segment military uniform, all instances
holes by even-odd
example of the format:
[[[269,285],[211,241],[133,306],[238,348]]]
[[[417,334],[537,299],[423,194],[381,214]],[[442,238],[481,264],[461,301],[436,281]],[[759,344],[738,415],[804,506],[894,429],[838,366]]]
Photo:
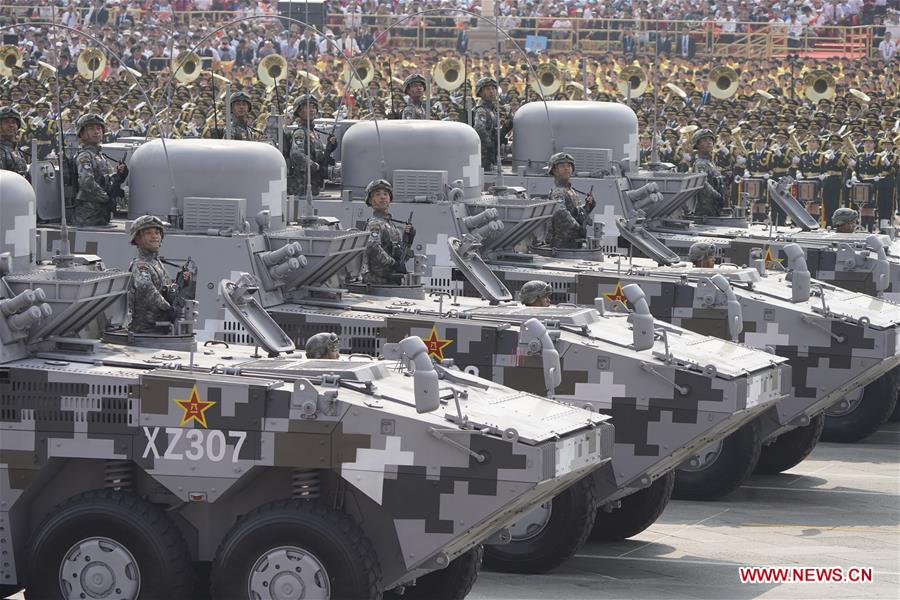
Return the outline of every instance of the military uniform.
[[[746,163],[745,167],[752,177],[766,180],[771,176],[775,161],[775,157],[773,153],[770,149],[766,148],[761,150],[754,150],[750,152],[746,158]],[[768,195],[765,180],[761,187],[761,198],[755,202],[763,206],[768,205]],[[777,217],[778,224],[784,224],[784,216],[783,212],[773,211],[773,220]],[[753,216],[755,221],[760,221],[765,219],[765,211],[761,212],[754,211]]]
[[[481,141],[481,157],[482,167],[486,170],[492,169],[496,167],[497,153],[497,131],[498,127],[497,108],[494,104],[481,99],[479,99],[473,111],[473,125]]]
[[[427,119],[427,108],[425,102],[417,102],[409,101],[401,112],[401,119],[406,120],[423,120]]]
[[[231,128],[231,140],[255,141],[257,138],[254,131],[250,127],[248,123],[236,119],[232,119]]]
[[[24,177],[28,174],[27,162],[24,155],[14,142],[0,140],[0,170],[12,171]]]
[[[840,203],[841,194],[843,190],[843,172],[846,162],[844,154],[839,151],[828,150],[824,152],[824,170],[825,178],[823,181],[822,192],[826,221],[826,226],[832,226],[832,216],[835,210],[839,207]]]
[[[698,216],[718,216],[725,204],[725,190],[724,177],[710,156],[696,156],[692,166],[692,172],[706,173],[706,181],[697,196],[694,210],[694,214]]]
[[[389,214],[376,211],[367,223],[366,230],[370,233],[366,246],[363,276],[366,283],[379,284],[386,284],[397,283],[405,267],[402,257],[403,253],[402,243],[402,234],[392,221]]]
[[[123,180],[120,176],[111,174],[108,164],[102,155],[100,146],[82,143],[78,152],[75,157],[78,191],[75,200],[74,221],[77,226],[88,226],[107,225],[110,220],[110,214],[113,209],[112,200],[121,194],[121,184]]]
[[[131,264],[129,270],[132,276],[128,287],[128,306],[131,319],[128,329],[133,332],[142,333],[163,332],[162,328],[155,323],[162,321],[174,321],[174,310],[168,299],[175,289],[172,281],[158,257],[158,253],[139,249],[139,255]]]
[[[580,248],[580,240],[587,238],[587,227],[590,223],[593,204],[587,205],[584,195],[567,186],[556,185],[550,192],[550,200],[557,202],[551,219],[549,233],[549,245],[554,248]]]
[[[313,195],[318,195],[324,183],[323,169],[327,164],[329,152],[315,131],[301,125],[292,134],[289,156],[289,170],[287,182],[287,194],[292,195],[304,195],[306,191],[307,166],[309,165],[310,182]]]
[[[885,160],[886,156],[876,152],[860,152],[855,166],[857,177],[861,182],[872,184],[872,199],[877,207],[877,220],[886,219],[891,220],[893,215],[893,188],[892,183],[893,171],[890,159]]]

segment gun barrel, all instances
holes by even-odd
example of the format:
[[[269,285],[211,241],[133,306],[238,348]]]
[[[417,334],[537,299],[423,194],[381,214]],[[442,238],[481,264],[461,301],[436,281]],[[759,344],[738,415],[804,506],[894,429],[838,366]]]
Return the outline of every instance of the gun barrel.
[[[10,329],[14,331],[23,331],[27,329],[33,324],[40,320],[43,316],[43,311],[36,306],[32,306],[23,312],[9,316],[7,319],[7,323]]]
[[[463,223],[468,230],[471,231],[482,227],[488,223],[497,220],[498,216],[498,211],[494,208],[489,208],[476,215],[463,218]]]
[[[25,290],[14,297],[0,301],[0,311],[6,316],[11,316],[21,312],[32,305],[39,300],[38,295],[32,290]],[[43,296],[43,290],[39,290],[42,296]]]
[[[259,256],[266,266],[272,267],[281,263],[282,263],[290,258],[301,255],[302,249],[299,242],[293,242],[275,250],[263,253]]]
[[[269,268],[269,273],[273,279],[280,279],[285,277],[291,272],[301,268],[301,261],[295,257],[291,257],[286,261]]]

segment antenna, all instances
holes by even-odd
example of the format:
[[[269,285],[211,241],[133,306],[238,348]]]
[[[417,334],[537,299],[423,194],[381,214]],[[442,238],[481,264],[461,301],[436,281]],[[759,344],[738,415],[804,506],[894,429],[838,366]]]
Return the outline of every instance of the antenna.
[[[60,92],[61,84],[58,68],[54,77],[57,108],[57,124],[59,143],[58,159],[59,163],[59,186],[61,215],[60,228],[60,253],[57,258],[59,266],[71,266],[73,259],[69,242],[64,188],[65,150],[64,132],[62,124],[62,115],[63,109],[60,98]],[[59,65],[59,54],[61,50],[57,49],[55,54],[56,64]],[[53,9],[53,19],[56,20],[56,9],[54,4]]]
[[[496,127],[496,152],[497,174],[497,186],[503,188],[503,179],[501,159],[501,121],[499,91],[499,80],[501,76],[500,49],[499,2],[494,2],[495,38],[495,50],[496,54],[495,58],[497,85],[497,94],[495,107],[497,116]]]

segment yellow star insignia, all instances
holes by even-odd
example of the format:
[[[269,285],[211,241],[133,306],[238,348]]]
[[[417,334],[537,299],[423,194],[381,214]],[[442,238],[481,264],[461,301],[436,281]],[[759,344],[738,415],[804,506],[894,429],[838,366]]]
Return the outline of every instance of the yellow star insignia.
[[[217,402],[200,400],[196,385],[193,388],[189,399],[185,400],[175,400],[175,402],[185,411],[180,424],[182,427],[191,421],[195,421],[204,428],[207,428],[205,412]]]
[[[769,270],[770,266],[776,263],[782,263],[784,259],[782,258],[775,258],[772,251],[770,246],[766,251],[764,258],[765,268]]]
[[[429,356],[433,356],[439,360],[444,360],[443,349],[452,343],[454,340],[444,339],[440,339],[437,333],[435,325],[433,327],[430,336],[426,339],[424,341],[428,350]]]
[[[605,298],[612,304],[613,308],[615,308],[618,302],[627,307],[627,298],[624,293],[622,289],[621,282],[617,282],[614,292],[610,293],[604,293]]]

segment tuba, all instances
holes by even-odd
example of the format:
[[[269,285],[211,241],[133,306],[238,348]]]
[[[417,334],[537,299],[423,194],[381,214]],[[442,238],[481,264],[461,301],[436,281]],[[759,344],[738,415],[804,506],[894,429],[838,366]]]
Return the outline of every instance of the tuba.
[[[10,77],[13,73],[13,68],[21,67],[22,63],[22,56],[17,47],[12,45],[8,45],[0,47],[0,76]]]
[[[462,85],[463,81],[463,64],[458,59],[452,58],[445,58],[440,61],[433,67],[432,74],[432,79],[439,88],[448,91],[453,91]]]
[[[373,65],[369,59],[365,57],[358,57],[350,60],[343,70],[342,77],[343,83],[355,91],[364,88],[371,82],[374,77],[374,69]]]
[[[101,50],[94,48],[87,48],[80,53],[76,62],[76,65],[79,75],[88,80],[97,80],[106,67],[107,61],[106,57]]]
[[[193,52],[182,52],[173,61],[174,78],[182,84],[187,84],[193,82],[200,76],[202,69],[202,65],[200,56]]]
[[[631,65],[622,69],[618,76],[617,85],[618,92],[629,99],[638,97],[647,89],[648,83],[647,75],[641,67],[635,65]]]
[[[287,62],[285,58],[277,54],[270,54],[262,59],[259,64],[257,72],[258,80],[268,88],[273,88],[281,81],[285,79],[287,75]]]
[[[531,82],[531,89],[540,97],[550,96],[556,93],[562,85],[562,79],[560,70],[555,65],[548,63],[544,63],[539,65],[535,71],[535,80]]]
[[[835,95],[835,87],[836,83],[834,78],[827,70],[819,69],[811,72],[804,77],[803,81],[804,95],[812,102],[817,103],[821,100],[826,99],[832,99]]]
[[[707,85],[707,90],[713,98],[722,99],[727,99],[733,96],[737,92],[738,86],[738,75],[734,68],[722,65],[713,68],[709,73]]]

